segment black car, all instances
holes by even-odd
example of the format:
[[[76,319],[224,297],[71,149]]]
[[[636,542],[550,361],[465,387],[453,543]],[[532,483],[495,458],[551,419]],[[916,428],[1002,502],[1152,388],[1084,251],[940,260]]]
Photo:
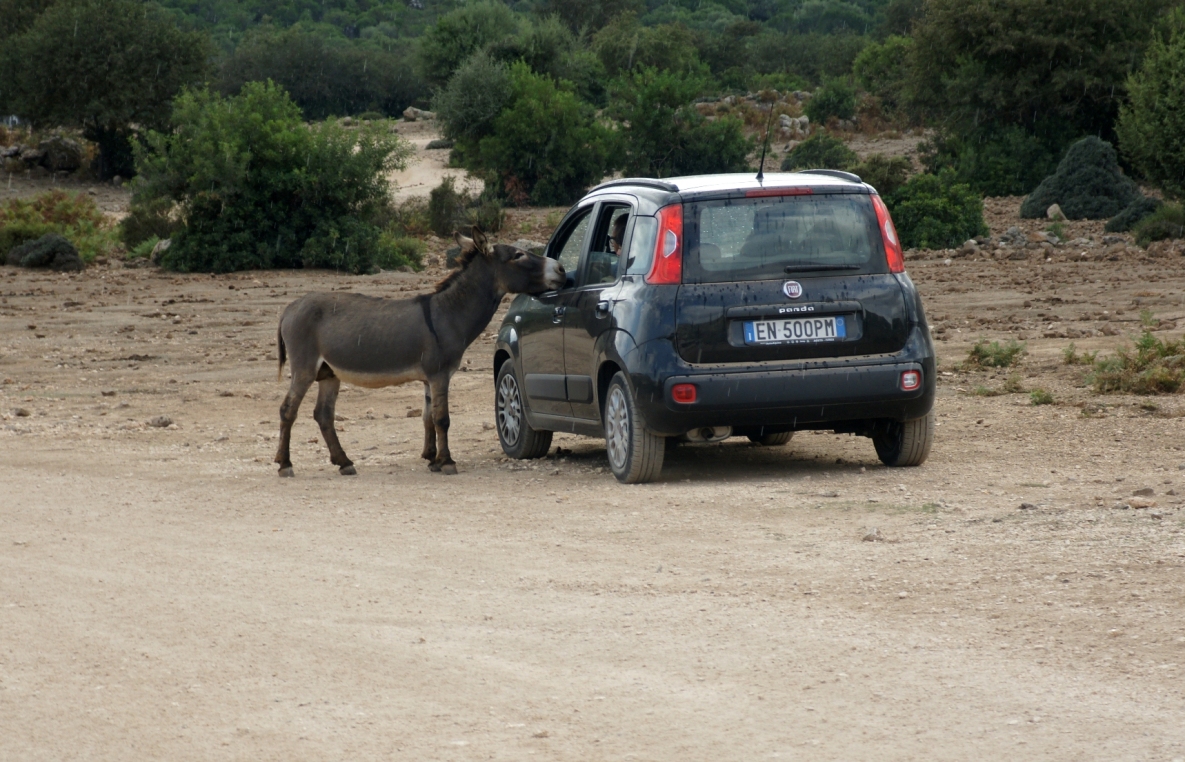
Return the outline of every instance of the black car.
[[[901,247],[889,213],[875,189],[848,172],[817,170],[790,174],[693,176],[663,180],[622,178],[596,187],[566,214],[546,247],[546,256],[558,259],[569,276],[565,289],[516,298],[500,328],[494,358],[497,429],[503,450],[514,459],[546,455],[555,430],[606,438],[610,468],[622,483],[646,482],[658,477],[668,441],[716,441],[739,435],[763,445],[784,445],[796,430],[823,429],[871,437],[880,460],[890,466],[917,466],[927,458],[934,433],[935,353],[918,292],[905,271]]]

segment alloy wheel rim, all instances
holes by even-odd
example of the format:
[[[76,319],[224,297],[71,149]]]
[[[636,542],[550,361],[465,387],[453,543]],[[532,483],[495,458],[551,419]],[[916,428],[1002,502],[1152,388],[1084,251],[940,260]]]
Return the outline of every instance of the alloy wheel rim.
[[[615,387],[610,394],[607,405],[606,426],[607,451],[611,466],[617,471],[622,470],[626,464],[630,439],[629,423],[629,413],[624,394],[620,387]]]
[[[499,383],[497,401],[497,424],[499,433],[504,443],[511,447],[515,446],[518,442],[522,427],[522,407],[518,387],[512,374],[506,374]]]

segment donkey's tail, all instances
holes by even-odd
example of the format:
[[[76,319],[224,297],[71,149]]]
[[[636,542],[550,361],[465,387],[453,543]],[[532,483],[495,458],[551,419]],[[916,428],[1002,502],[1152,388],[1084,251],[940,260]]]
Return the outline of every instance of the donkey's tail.
[[[286,351],[281,329],[278,326],[277,333],[278,357],[277,380],[282,382],[282,370],[286,361]]]

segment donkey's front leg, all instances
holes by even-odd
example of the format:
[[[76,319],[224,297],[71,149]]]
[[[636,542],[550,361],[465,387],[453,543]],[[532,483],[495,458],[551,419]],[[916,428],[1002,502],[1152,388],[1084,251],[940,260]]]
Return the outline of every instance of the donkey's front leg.
[[[432,417],[435,428],[437,451],[437,457],[429,466],[432,471],[439,471],[448,475],[453,475],[457,473],[455,462],[451,458],[448,442],[448,433],[450,422],[448,407],[448,395],[449,377],[445,375],[431,380],[431,406]]]
[[[432,414],[432,397],[429,382],[424,382],[424,400],[422,418],[425,432],[424,447],[421,456],[424,459],[434,463],[437,454],[436,431]]]
[[[331,455],[331,462],[339,467],[339,472],[343,475],[355,475],[356,471],[351,460],[347,457],[338,439],[334,424],[336,399],[340,388],[340,380],[335,376],[319,379],[319,390],[317,402],[314,412],[314,417],[320,428]]]

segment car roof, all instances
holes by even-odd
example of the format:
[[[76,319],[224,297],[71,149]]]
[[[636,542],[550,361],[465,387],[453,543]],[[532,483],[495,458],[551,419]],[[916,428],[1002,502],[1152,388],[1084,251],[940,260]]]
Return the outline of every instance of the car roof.
[[[797,187],[811,187],[815,192],[834,193],[865,193],[875,192],[856,175],[834,170],[812,170],[800,172],[786,173],[775,172],[765,173],[762,180],[758,180],[755,173],[737,173],[685,176],[659,179],[649,178],[624,178],[603,183],[590,190],[584,198],[590,201],[603,194],[625,193],[637,196],[646,208],[640,213],[653,214],[658,207],[682,199],[684,203],[700,198],[745,193],[752,190]]]
[[[666,179],[682,193],[695,193],[722,190],[749,190],[753,189],[802,186],[819,187],[833,186],[840,187],[850,187],[853,183],[860,184],[860,179],[852,174],[850,179],[828,174],[796,172],[792,173],[766,173],[761,181],[757,180],[756,173],[741,173],[689,176]]]

